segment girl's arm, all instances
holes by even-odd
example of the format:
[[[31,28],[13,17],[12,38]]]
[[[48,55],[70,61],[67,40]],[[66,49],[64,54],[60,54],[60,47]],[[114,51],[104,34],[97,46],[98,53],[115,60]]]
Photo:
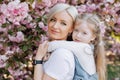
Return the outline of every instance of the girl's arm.
[[[81,53],[79,52],[84,51],[85,47],[87,47],[91,49],[91,46],[88,44],[80,42],[68,41],[51,41],[53,42],[49,42],[48,51],[49,52],[51,52],[57,49],[58,48],[62,48],[67,49],[75,53]],[[92,54],[91,50],[90,52],[89,50],[88,54]]]
[[[36,64],[34,68],[34,80],[56,80],[46,74],[44,73],[43,66],[42,64]],[[44,44],[40,44],[36,55],[35,60],[42,60],[42,58],[46,55],[48,46],[48,43],[46,42],[42,43]]]

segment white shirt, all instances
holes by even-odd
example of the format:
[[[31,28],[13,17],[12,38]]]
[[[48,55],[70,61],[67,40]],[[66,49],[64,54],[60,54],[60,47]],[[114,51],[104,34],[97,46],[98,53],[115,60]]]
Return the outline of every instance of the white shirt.
[[[86,43],[79,42],[69,41],[53,41],[49,43],[48,52],[50,52],[56,49],[61,48],[67,49],[71,51],[75,54],[78,59],[78,60],[80,63],[82,67],[87,73],[91,75],[96,73],[96,69],[95,62],[94,58],[93,47]]]
[[[73,79],[75,66],[73,53],[69,50],[61,48],[56,49],[54,52],[53,51],[48,61],[46,63],[45,61],[44,67],[45,73],[50,76],[58,80],[72,80]]]

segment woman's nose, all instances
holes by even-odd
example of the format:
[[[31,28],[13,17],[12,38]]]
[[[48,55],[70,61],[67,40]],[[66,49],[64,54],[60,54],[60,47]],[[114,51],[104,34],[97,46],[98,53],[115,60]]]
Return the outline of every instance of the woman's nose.
[[[58,28],[59,24],[60,23],[56,22],[53,24],[53,28]]]

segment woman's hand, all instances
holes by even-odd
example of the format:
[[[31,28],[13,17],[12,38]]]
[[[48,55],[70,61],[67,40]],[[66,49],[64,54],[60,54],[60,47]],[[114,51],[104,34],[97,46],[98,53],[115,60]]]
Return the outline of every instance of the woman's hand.
[[[37,53],[35,59],[38,60],[42,60],[42,59],[47,53],[48,45],[48,41],[44,41],[43,43],[39,45]]]

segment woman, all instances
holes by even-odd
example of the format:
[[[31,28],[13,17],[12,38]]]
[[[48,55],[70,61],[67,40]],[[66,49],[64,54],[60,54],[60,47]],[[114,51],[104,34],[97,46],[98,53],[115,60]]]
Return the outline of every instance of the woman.
[[[101,21],[100,17],[96,14],[92,13],[85,13],[81,15],[77,17],[77,18],[74,25],[74,29],[72,33],[72,37],[73,41],[53,41],[49,42],[48,52],[51,52],[59,48],[64,48],[72,51],[75,56],[75,74],[73,80],[106,80],[106,62],[104,46],[104,42],[102,38],[103,33],[104,33],[102,28],[101,27],[103,27],[103,21],[101,26]]]
[[[44,42],[43,44],[39,46],[35,59],[35,61],[33,62],[37,63],[34,68],[34,80],[71,80],[73,79],[75,66],[73,53],[70,51],[66,49],[61,48],[57,49],[53,52],[52,53],[48,61],[46,62],[42,65],[42,60],[46,53],[46,50],[48,46],[46,46],[47,44],[47,42]],[[73,31],[73,27],[75,19],[78,14],[77,9],[74,7],[67,4],[60,3],[62,4],[58,4],[53,7],[50,11],[48,15],[49,19],[48,17],[48,28],[49,38],[51,41],[56,40],[66,40],[69,34]]]

